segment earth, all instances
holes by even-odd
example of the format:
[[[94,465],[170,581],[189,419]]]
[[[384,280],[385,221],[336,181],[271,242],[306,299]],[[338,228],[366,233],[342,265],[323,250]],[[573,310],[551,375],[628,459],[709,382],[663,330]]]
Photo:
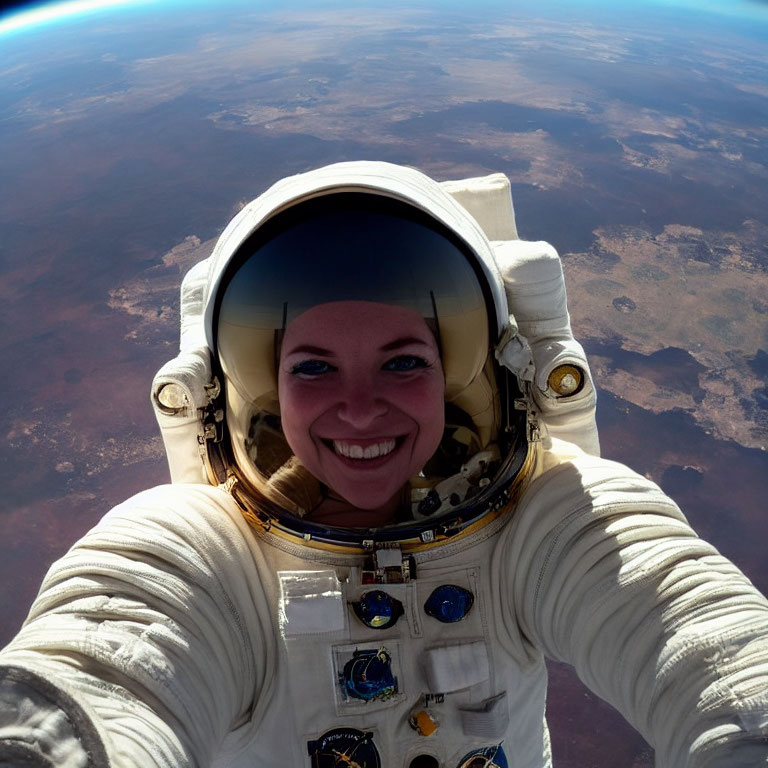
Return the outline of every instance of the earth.
[[[676,499],[698,532],[736,562],[762,591],[768,592],[764,503],[768,458],[768,5],[754,0],[613,3],[585,2],[454,3],[296,0],[288,9],[266,3],[136,3],[13,28],[8,15],[0,23],[0,221],[3,382],[0,572],[0,646],[16,632],[49,564],[112,506],[135,492],[168,479],[162,444],[148,402],[153,373],[176,352],[179,279],[190,266],[208,254],[216,237],[236,210],[278,178],[335,161],[366,158],[412,165],[441,180],[503,172],[510,177],[521,238],[551,241],[563,256],[573,328],[588,352],[599,389],[598,419],[603,453],[651,477]],[[569,668],[552,663],[549,713],[557,768],[652,765],[652,750],[614,711],[581,686]]]

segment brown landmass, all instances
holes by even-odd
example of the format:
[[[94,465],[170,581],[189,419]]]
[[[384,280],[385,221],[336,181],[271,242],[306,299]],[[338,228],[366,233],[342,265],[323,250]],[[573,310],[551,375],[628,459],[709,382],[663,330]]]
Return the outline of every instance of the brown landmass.
[[[761,377],[749,364],[768,343],[766,321],[768,313],[768,275],[762,249],[768,235],[768,227],[756,221],[745,221],[739,232],[709,232],[681,225],[668,225],[659,234],[637,227],[607,227],[596,230],[594,244],[588,252],[563,255],[574,333],[590,348],[590,361],[599,386],[621,398],[654,413],[677,409],[689,412],[708,435],[763,450],[768,442],[768,423],[755,421],[756,395],[765,385]],[[142,344],[174,337],[178,322],[178,287],[182,273],[211,252],[215,239],[204,242],[190,235],[134,279],[110,292],[109,307],[132,316],[124,337]],[[659,353],[670,348],[681,351],[682,357],[661,359]],[[629,361],[622,358],[621,351],[637,355]],[[686,366],[686,354],[695,364]]]
[[[311,136],[322,140],[363,142],[371,149],[419,147],[423,169],[440,176],[445,164],[429,150],[439,138],[493,149],[503,145],[503,156],[531,162],[528,170],[513,174],[513,180],[547,189],[577,186],[595,158],[533,126],[530,131],[497,131],[482,123],[453,124],[442,136],[419,137],[398,129],[407,121],[458,106],[495,102],[583,117],[617,142],[626,165],[658,172],[698,174],[709,184],[722,184],[743,178],[745,170],[768,179],[768,171],[758,163],[745,160],[737,144],[766,141],[766,125],[746,125],[698,112],[683,114],[663,108],[637,107],[630,82],[625,99],[605,95],[605,83],[564,69],[544,77],[528,62],[532,56],[565,57],[607,69],[614,66],[640,67],[633,45],[659,46],[665,33],[596,26],[591,20],[578,22],[509,15],[482,22],[459,15],[454,23],[423,8],[368,8],[365,13],[351,14],[343,9],[294,9],[258,14],[258,33],[245,23],[241,28],[201,35],[193,48],[125,62],[121,87],[107,92],[23,97],[14,106],[15,115],[37,133],[61,124],[97,119],[104,114],[135,114],[188,95],[222,104],[207,115],[219,129],[271,134]],[[726,36],[716,47],[709,38],[698,47],[696,66],[687,65],[686,76],[707,85],[716,75],[724,86],[760,96],[767,92],[760,75],[767,56],[740,45],[736,56]],[[6,70],[4,75],[22,82],[36,75],[34,61]],[[498,170],[469,162],[465,168],[452,167],[460,176]],[[639,136],[658,140],[652,146],[637,147],[631,139]],[[643,72],[659,62],[648,61]],[[706,163],[697,153],[706,150]]]
[[[617,341],[621,349],[648,357],[669,347],[687,351],[701,367],[694,384],[681,385],[673,370],[667,378],[655,376],[652,361],[645,368],[634,366],[629,371],[616,356],[591,355],[591,362],[599,386],[630,402],[655,413],[676,409],[688,411],[709,435],[764,450],[768,442],[768,423],[755,422],[754,413],[760,410],[754,395],[764,387],[764,381],[748,364],[768,343],[768,277],[764,249],[768,228],[759,222],[745,221],[740,232],[707,232],[690,227],[669,224],[658,235],[641,228],[609,227],[598,230],[590,252],[564,255],[572,325],[578,338],[585,340]]]
[[[109,293],[108,307],[126,313],[133,318],[124,338],[142,342],[160,341],[178,337],[179,319],[179,291],[182,277],[193,265],[207,257],[212,251],[216,238],[203,242],[195,235],[190,235],[163,255],[157,264],[153,265],[125,284],[112,289]]]

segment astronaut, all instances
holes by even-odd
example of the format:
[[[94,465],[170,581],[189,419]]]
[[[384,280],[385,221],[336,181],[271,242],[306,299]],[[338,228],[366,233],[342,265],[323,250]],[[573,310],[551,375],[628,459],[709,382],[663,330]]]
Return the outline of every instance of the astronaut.
[[[570,332],[560,260],[549,245],[518,240],[507,180],[502,175],[438,184],[415,170],[380,162],[341,163],[280,181],[242,210],[226,228],[209,259],[193,268],[182,285],[181,353],[154,377],[152,399],[166,446],[173,484],[143,492],[112,510],[49,571],[22,631],[0,655],[0,764],[75,766],[167,766],[415,768],[546,768],[552,764],[545,716],[546,656],[573,664],[583,681],[624,715],[655,748],[657,765],[666,768],[745,768],[768,764],[768,604],[736,567],[696,536],[675,504],[647,479],[599,456],[593,382],[582,350]]]

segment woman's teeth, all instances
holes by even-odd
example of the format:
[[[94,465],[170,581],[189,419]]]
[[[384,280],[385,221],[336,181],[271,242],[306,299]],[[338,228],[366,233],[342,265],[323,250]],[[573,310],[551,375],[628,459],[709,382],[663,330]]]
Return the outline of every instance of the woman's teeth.
[[[370,459],[375,458],[389,454],[394,450],[396,443],[395,439],[387,439],[377,443],[365,446],[358,445],[338,440],[333,440],[333,447],[335,452],[348,458],[357,459]]]

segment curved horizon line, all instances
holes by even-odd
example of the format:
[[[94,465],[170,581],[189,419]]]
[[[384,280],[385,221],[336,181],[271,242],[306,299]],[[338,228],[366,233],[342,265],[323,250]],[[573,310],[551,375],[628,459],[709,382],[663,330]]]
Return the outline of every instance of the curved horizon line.
[[[11,32],[23,30],[48,24],[84,13],[121,6],[156,4],[158,0],[63,0],[59,2],[38,4],[28,9],[12,10],[9,14],[0,16],[0,35]]]

